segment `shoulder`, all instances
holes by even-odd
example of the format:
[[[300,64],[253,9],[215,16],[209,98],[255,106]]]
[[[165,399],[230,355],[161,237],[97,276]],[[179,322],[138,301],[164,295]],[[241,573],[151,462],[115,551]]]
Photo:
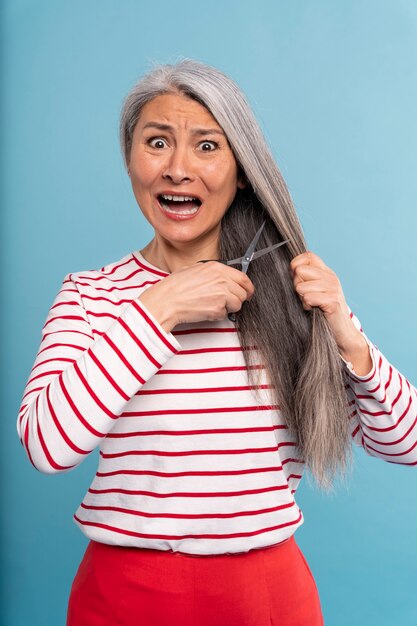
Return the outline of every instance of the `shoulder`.
[[[131,252],[120,259],[104,265],[99,269],[86,270],[77,272],[73,272],[65,276],[64,283],[68,287],[70,285],[72,289],[76,289],[80,293],[81,297],[111,297],[113,301],[122,298],[127,301],[136,297],[140,294],[142,290],[159,281],[162,276],[156,276],[151,269],[143,265],[135,252]]]
[[[147,276],[146,268],[142,267],[134,253],[130,253],[116,261],[110,262],[98,269],[83,270],[67,274],[66,279],[78,285],[85,286],[98,287],[103,284],[107,284],[111,283],[116,287],[123,284],[129,284],[136,285],[146,280]]]

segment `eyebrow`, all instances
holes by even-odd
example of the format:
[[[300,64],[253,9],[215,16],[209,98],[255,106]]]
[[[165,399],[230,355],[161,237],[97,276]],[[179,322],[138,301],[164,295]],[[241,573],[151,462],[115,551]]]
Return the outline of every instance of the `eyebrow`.
[[[226,136],[222,130],[214,128],[193,128],[190,132],[194,135],[201,136],[209,134],[218,134],[224,136]],[[166,124],[151,121],[144,125],[143,129],[151,128],[155,128],[159,130],[171,132],[175,130],[173,126]]]

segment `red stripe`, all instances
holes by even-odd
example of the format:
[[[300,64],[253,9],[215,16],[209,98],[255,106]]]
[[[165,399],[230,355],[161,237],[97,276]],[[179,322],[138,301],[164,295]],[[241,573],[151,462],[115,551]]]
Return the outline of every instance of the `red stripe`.
[[[108,336],[109,335],[103,334],[104,339],[117,355],[124,365],[131,373],[141,384],[145,384],[146,381],[139,374],[133,367],[114,343]]]
[[[91,316],[98,318],[109,318],[115,320],[119,317],[118,316],[111,313],[103,312],[95,312],[90,310],[86,310],[86,313]]]
[[[263,488],[243,490],[239,491],[219,492],[182,492],[160,493],[154,491],[140,490],[130,490],[121,488],[101,489],[94,489],[90,488],[87,492],[94,494],[119,493],[127,495],[136,496],[140,495],[157,498],[174,498],[178,497],[191,498],[209,498],[222,497],[226,498],[231,497],[238,497],[248,495],[255,495],[259,494],[285,490],[288,489],[288,484],[267,487]]]
[[[82,321],[83,323],[87,323],[85,319],[81,316],[73,315],[64,315],[62,316],[57,316],[50,319],[45,323],[42,330],[48,325],[53,322],[57,320],[73,320]]]
[[[389,453],[383,452],[372,447],[367,444],[366,445],[366,449],[368,449],[372,450],[377,453],[377,455],[385,457],[385,456],[394,457],[404,456],[412,451],[417,445],[417,439],[414,444],[407,450],[402,452],[396,453]],[[378,444],[381,445],[380,441]]]
[[[29,419],[26,423],[25,431],[25,435],[24,446],[31,464],[36,468],[34,461],[30,452],[29,445]]]
[[[170,478],[174,478],[188,476],[222,476],[241,475],[257,473],[275,472],[282,471],[282,466],[276,466],[274,467],[265,467],[236,470],[202,471],[195,471],[172,472],[164,472],[153,470],[133,470],[123,469],[106,472],[96,472],[96,477],[108,477],[123,474],[123,475],[142,476],[149,475]]]
[[[101,432],[93,428],[86,420],[78,409],[67,390],[62,376],[58,379],[64,396],[73,412],[85,428],[95,436],[99,438],[106,436],[106,433]]]
[[[364,435],[366,439],[378,444],[381,445],[387,446],[396,445],[400,443],[406,439],[406,438],[414,428],[417,422],[417,416],[416,418],[410,427],[403,436],[395,441],[385,442],[371,438],[365,432]]]
[[[370,399],[371,401],[375,401],[381,404],[385,404],[387,397],[387,390],[391,384],[393,372],[393,369],[390,365],[389,372],[389,378],[387,382],[384,387],[385,392],[384,399],[380,400],[373,395],[366,395],[356,394],[356,393],[353,388],[352,390],[357,399]],[[378,385],[378,390],[380,386],[381,385]]]
[[[163,365],[157,361],[150,353],[145,346],[133,332],[127,324],[122,318],[118,318],[118,321],[120,324],[126,331],[130,336],[135,343],[137,344],[144,354],[153,365],[159,369]]]
[[[44,377],[53,376],[61,374],[63,370],[59,369],[60,370],[49,370],[36,375],[28,380],[27,385],[29,385],[36,380],[37,380]]]
[[[352,438],[354,438],[359,430],[360,430],[360,425],[358,425],[351,434]]]
[[[129,264],[134,260],[132,256],[122,263],[120,263],[114,264],[112,269],[108,272],[104,271],[108,266],[103,266],[100,271],[100,272],[106,276],[112,274],[119,269],[124,266]]]
[[[278,405],[257,405],[253,406],[231,407],[204,408],[204,407],[193,409],[169,409],[149,411],[126,411],[121,414],[122,417],[140,417],[162,415],[193,415],[203,413],[211,414],[214,413],[230,413],[252,411],[262,411],[266,410],[281,409]]]
[[[83,295],[83,300],[90,300],[100,302],[106,302],[112,305],[117,307],[122,305],[125,304],[129,304],[132,302],[132,298],[124,299],[122,299],[115,301],[112,300],[103,296],[92,296],[84,294]]]
[[[92,450],[87,450],[87,451],[77,447],[71,440],[67,435],[64,430],[58,419],[56,414],[53,408],[49,393],[49,386],[46,389],[46,398],[49,410],[52,418],[58,431],[63,439],[72,450],[81,455],[85,455],[89,454]]]
[[[241,352],[241,347],[239,346],[234,347],[220,347],[212,348],[208,347],[196,349],[181,349],[179,354],[182,355],[203,354],[206,353],[224,353],[237,352]],[[245,349],[248,350],[257,350],[256,346],[246,346]]]
[[[49,463],[51,467],[58,471],[64,471],[72,469],[75,465],[68,466],[64,466],[57,463],[52,457],[47,447],[44,439],[42,434],[38,418],[36,417],[37,431],[38,436],[41,446],[46,458]],[[38,408],[37,403],[38,405],[39,395],[36,401],[36,416],[38,415]]]
[[[115,438],[140,437],[152,435],[155,436],[186,436],[190,435],[219,434],[247,433],[252,432],[269,432],[277,430],[283,430],[289,428],[285,425],[274,425],[272,426],[258,427],[236,428],[213,429],[195,430],[155,430],[130,432],[116,433],[112,432],[107,435],[107,439]]]
[[[82,332],[78,330],[70,329],[64,329],[66,330],[62,330],[52,331],[48,333],[44,333],[42,339],[41,344],[45,339],[45,338],[51,335],[57,334],[60,333],[73,333],[78,335],[82,335],[88,337],[90,340],[94,338],[92,335],[88,335],[87,333]]]
[[[24,400],[27,396],[32,394],[37,391],[42,391],[44,388],[44,386],[37,388],[33,388],[29,390],[24,394],[23,399]],[[28,386],[27,384],[26,387]]]
[[[401,465],[408,466],[413,466],[417,465],[417,461],[411,462],[407,462],[401,461]],[[395,461],[389,461],[388,459],[384,459],[385,461],[389,463],[393,463],[397,464],[397,462]]]
[[[374,376],[380,379],[376,387],[373,388],[368,390],[370,394],[371,394],[374,396],[380,390],[381,386],[381,382],[382,378],[381,373],[381,359],[377,370],[375,371]]]
[[[151,539],[185,539],[189,538],[202,539],[222,539],[246,537],[254,536],[298,524],[302,518],[302,513],[300,509],[299,516],[295,520],[269,527],[254,531],[228,534],[203,534],[183,535],[149,534],[132,531],[101,523],[82,520],[75,514],[73,516],[76,521],[82,525],[87,526],[92,526],[108,530],[130,536]]]
[[[29,454],[29,418],[26,422],[26,424],[24,432],[24,443],[23,441],[26,450]]]
[[[52,310],[58,307],[63,306],[67,306],[71,305],[80,306],[80,305],[78,301],[62,301],[64,302],[59,302],[52,306],[50,310]]]
[[[59,347],[67,347],[83,351],[86,349],[82,346],[79,346],[75,344],[59,343],[55,343],[48,346],[46,346],[40,350],[39,351],[37,356],[43,352],[47,350],[53,349]]]
[[[223,387],[210,387],[200,388],[156,389],[139,390],[136,395],[146,395],[169,394],[184,394],[201,393],[224,392],[235,392],[257,389],[270,389],[274,386],[266,384],[260,385],[235,386]]]
[[[125,401],[130,401],[130,396],[122,390],[120,386],[116,382],[112,376],[107,371],[91,349],[90,347],[87,352],[93,361],[113,387]]]
[[[228,455],[254,453],[258,453],[277,452],[280,447],[289,446],[296,446],[296,444],[291,442],[284,442],[278,444],[275,446],[260,448],[225,449],[207,450],[194,450],[172,451],[148,450],[132,450],[113,453],[105,453],[100,450],[100,455],[104,458],[117,458],[127,456],[146,456],[150,455],[171,457],[186,456],[209,455]]]
[[[178,352],[177,348],[176,348],[166,339],[165,335],[161,333],[159,329],[154,323],[143,308],[143,306],[138,300],[133,300],[132,305],[143,318],[152,329],[159,338],[166,346],[167,348],[171,350],[174,354]]]
[[[66,362],[70,364],[74,363],[74,359],[61,357],[54,357],[56,358],[47,359],[38,363],[32,367],[32,372],[39,367],[46,364],[46,363],[53,362]],[[60,373],[63,370],[59,370]]]
[[[281,462],[282,467],[288,463],[294,463],[303,464],[303,466],[305,462],[306,461],[293,458],[289,458],[282,461]]]
[[[94,281],[107,280],[113,283],[124,282],[130,279],[140,273],[142,272],[136,269],[128,275],[122,278],[109,278],[110,274],[95,276],[86,276],[78,275],[75,284],[82,284],[78,281],[83,280],[88,280],[94,282]]]
[[[238,366],[229,366],[210,368],[184,369],[170,369],[164,368],[157,372],[156,371],[156,375],[179,374],[196,374],[207,373],[230,372],[236,371],[255,370],[259,370],[266,369],[265,365],[261,364],[246,367],[246,365]]]
[[[208,327],[200,327],[196,328],[180,330],[176,330],[174,334],[177,336],[189,335],[200,334],[216,334],[220,333],[221,334],[228,333],[235,334],[238,332],[236,327],[229,328],[227,327],[216,327],[212,328]]]
[[[153,285],[160,281],[154,281],[146,280],[142,283],[124,287],[120,286],[116,286],[109,288],[100,287],[86,283],[81,282],[77,281],[77,285],[94,289],[94,291],[102,291],[108,293],[115,291],[120,292],[118,291],[134,290],[136,292],[141,288],[147,285]]]
[[[86,379],[82,373],[76,361],[74,364],[74,368],[79,378],[83,384],[90,396],[101,410],[112,419],[116,419],[119,417],[112,413],[101,401],[88,383]]]
[[[393,430],[395,430],[401,422],[406,416],[411,406],[412,400],[412,398],[410,394],[409,400],[407,406],[403,412],[398,419],[396,423],[388,427],[380,428],[375,427],[371,426],[366,426],[367,430],[371,430],[374,432],[387,432]],[[409,385],[408,381],[406,381],[408,385]]]
[[[400,376],[400,389],[396,397],[391,404],[391,410],[389,411],[378,411],[374,412],[372,411],[368,411],[362,408],[360,408],[360,410],[362,414],[371,415],[375,417],[378,417],[384,415],[392,415],[393,409],[399,400],[402,394],[402,381]]]
[[[134,260],[139,267],[143,270],[145,270],[160,277],[165,277],[169,275],[168,273],[161,270],[160,271],[156,269],[146,265],[137,258],[133,252],[133,256]]]
[[[141,511],[127,509],[119,507],[109,506],[101,506],[81,504],[81,507],[87,510],[109,511],[113,511],[125,514],[148,518],[171,519],[232,519],[238,517],[252,516],[254,515],[267,514],[278,511],[291,508],[295,505],[294,500],[293,502],[268,508],[246,511],[240,511],[232,513],[193,514],[161,513],[152,513]]]

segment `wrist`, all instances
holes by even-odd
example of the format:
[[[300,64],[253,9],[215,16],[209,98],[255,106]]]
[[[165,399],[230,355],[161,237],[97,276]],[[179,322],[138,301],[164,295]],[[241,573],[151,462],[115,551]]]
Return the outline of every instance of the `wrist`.
[[[347,356],[357,355],[363,353],[368,349],[368,345],[366,340],[362,333],[356,329],[355,329],[351,336],[338,343],[338,348],[341,355],[347,360]]]
[[[153,289],[156,286],[148,288],[140,294],[137,299],[145,306],[166,332],[170,332],[178,323],[171,304],[162,294]]]
[[[370,373],[373,367],[373,363],[369,346],[364,336],[357,330],[357,337],[353,336],[352,339],[338,346],[340,355],[351,367],[358,376],[364,376]]]

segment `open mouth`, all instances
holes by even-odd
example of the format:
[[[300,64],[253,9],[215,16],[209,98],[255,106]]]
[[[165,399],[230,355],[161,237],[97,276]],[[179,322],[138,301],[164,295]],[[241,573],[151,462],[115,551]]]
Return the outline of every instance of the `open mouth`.
[[[168,212],[183,215],[190,215],[196,213],[199,209],[202,203],[199,199],[193,196],[185,196],[177,195],[161,194],[156,197],[162,209]]]

